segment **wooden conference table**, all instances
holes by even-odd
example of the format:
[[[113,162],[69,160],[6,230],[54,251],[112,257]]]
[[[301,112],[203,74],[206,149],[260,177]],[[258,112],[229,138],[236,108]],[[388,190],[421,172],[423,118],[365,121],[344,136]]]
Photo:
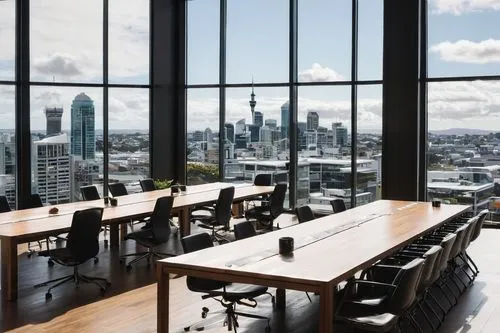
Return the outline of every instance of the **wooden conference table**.
[[[232,282],[255,284],[278,288],[277,295],[277,306],[285,307],[285,289],[314,292],[320,294],[320,312],[319,333],[330,333],[334,331],[333,324],[334,311],[333,296],[335,286],[358,271],[369,266],[420,236],[466,211],[470,206],[458,205],[443,205],[436,209],[428,202],[414,202],[381,200],[369,204],[287,228],[231,243],[179,256],[158,261],[157,332],[169,332],[169,273],[200,277]],[[296,242],[293,257],[283,257],[278,254],[278,239],[284,236],[292,236]]]
[[[120,224],[126,223],[131,219],[137,219],[145,217],[151,214],[154,208],[157,198],[171,194],[170,189],[118,196],[118,205],[114,207],[104,205],[103,200],[87,201],[57,205],[59,213],[50,215],[48,212],[50,207],[45,207],[0,213],[1,268],[1,286],[4,297],[11,301],[17,299],[17,281],[18,269],[17,264],[18,260],[17,245],[31,241],[35,241],[49,236],[68,232],[71,225],[72,215],[75,211],[92,207],[104,207],[103,220],[103,225],[110,225],[110,246],[117,246],[119,242],[118,232]],[[190,231],[189,213],[193,207],[214,202],[217,200],[221,188],[235,186],[234,202],[273,192],[274,186],[257,186],[246,184],[236,185],[228,183],[214,183],[212,184],[189,186],[185,194],[175,194],[173,209],[178,213],[180,231],[181,235],[188,235]]]

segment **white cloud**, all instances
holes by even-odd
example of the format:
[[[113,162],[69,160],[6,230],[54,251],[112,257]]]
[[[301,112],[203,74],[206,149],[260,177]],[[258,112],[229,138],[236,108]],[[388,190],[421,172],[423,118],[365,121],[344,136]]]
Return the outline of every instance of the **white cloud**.
[[[500,10],[500,0],[433,0],[431,4],[433,12],[439,14],[446,13],[450,13],[456,15],[461,15],[466,13],[473,12],[492,10]]]
[[[34,70],[41,74],[68,77],[78,76],[84,74],[85,70],[78,67],[83,61],[79,61],[69,54],[54,53],[46,57],[40,58],[35,59],[33,65]]]
[[[340,81],[345,80],[344,76],[331,69],[327,67],[324,67],[318,63],[314,63],[310,69],[302,70],[304,71],[299,72],[299,81],[304,82],[319,82],[336,81]]]
[[[447,41],[434,45],[430,48],[431,52],[439,54],[442,60],[450,62],[456,62],[478,64],[484,64],[494,62],[500,62],[500,40],[489,39],[484,41],[476,42],[465,40],[461,40],[454,42]]]

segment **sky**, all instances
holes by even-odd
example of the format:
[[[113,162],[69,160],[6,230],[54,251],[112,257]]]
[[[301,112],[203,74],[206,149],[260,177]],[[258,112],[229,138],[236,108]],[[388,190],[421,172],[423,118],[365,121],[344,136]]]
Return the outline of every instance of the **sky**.
[[[102,82],[102,0],[31,0],[31,80],[43,82]],[[429,0],[429,77],[439,77],[500,74],[500,0]],[[228,0],[227,31],[227,83],[275,83],[288,81],[288,0]],[[298,61],[300,82],[350,81],[351,37],[351,0],[299,0]],[[463,127],[500,131],[500,82],[429,83],[429,130]],[[148,0],[110,0],[109,53],[110,83],[148,84],[149,79],[149,29]],[[218,83],[219,29],[219,0],[194,0],[188,2],[188,84]],[[359,0],[359,80],[382,80],[383,0]],[[350,126],[350,89],[345,87],[300,87],[299,92],[299,121],[305,121],[308,110],[320,114],[320,125],[327,127],[338,120]],[[78,93],[85,92],[94,100],[96,108],[96,128],[102,128],[102,90],[97,88],[66,88],[39,86],[31,88],[31,121],[33,130],[45,129],[44,106],[64,107],[63,128],[69,128],[70,103]],[[148,94],[146,89],[110,89],[110,129],[146,129],[148,125]],[[188,93],[188,130],[218,129],[218,91],[214,89],[190,89]],[[0,1],[0,80],[12,80],[14,76],[14,0]],[[358,91],[358,129],[367,132],[381,132],[382,86],[361,86]],[[288,90],[284,88],[266,88],[256,87],[257,111],[262,111],[265,119],[275,119],[280,123],[280,108],[288,99]],[[250,123],[250,88],[232,88],[227,90],[227,122],[233,122],[245,117]],[[0,128],[14,128],[14,90],[8,86],[0,86]]]

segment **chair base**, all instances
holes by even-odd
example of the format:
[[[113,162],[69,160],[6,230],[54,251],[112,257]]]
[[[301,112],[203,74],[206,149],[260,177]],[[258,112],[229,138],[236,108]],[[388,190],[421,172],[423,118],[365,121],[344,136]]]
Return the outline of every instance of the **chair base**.
[[[69,275],[59,278],[51,280],[35,285],[34,288],[38,288],[40,287],[47,286],[48,284],[56,282],[55,284],[50,287],[45,295],[47,301],[52,298],[51,290],[67,282],[73,281],[77,287],[81,283],[92,283],[96,285],[100,288],[101,293],[103,296],[107,288],[111,286],[111,284],[107,279],[98,277],[94,277],[80,274],[78,270],[78,266],[74,266],[74,270],[73,274]],[[100,281],[101,283],[97,282]]]
[[[124,262],[126,257],[138,257],[128,262],[126,266],[126,270],[129,271],[132,269],[132,264],[134,264],[139,261],[146,258],[148,267],[150,266],[152,257],[156,259],[163,259],[170,256],[174,256],[176,255],[158,252],[152,249],[148,249],[148,251],[127,254],[120,256],[120,263]]]

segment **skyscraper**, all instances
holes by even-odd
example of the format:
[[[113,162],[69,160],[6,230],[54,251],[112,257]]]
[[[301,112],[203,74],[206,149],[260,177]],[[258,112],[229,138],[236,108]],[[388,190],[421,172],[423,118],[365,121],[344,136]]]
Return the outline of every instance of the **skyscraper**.
[[[290,104],[289,106],[289,101],[288,101],[281,106],[281,128],[282,138],[287,138],[288,136],[289,130],[289,110]]]
[[[255,100],[255,96],[253,84],[253,78],[252,81],[252,87],[251,98],[249,102],[251,109],[252,120],[252,124],[255,124],[255,120],[254,116],[255,112],[255,107],[257,103]]]
[[[263,121],[263,116],[262,112],[256,111],[255,110],[254,116],[254,120],[253,124],[259,127],[262,127],[263,125],[264,119]]]
[[[52,108],[47,107],[45,108],[46,122],[46,134],[47,136],[56,135],[61,133],[61,120],[63,112],[63,108],[58,108],[56,107]]]
[[[309,111],[307,115],[307,130],[317,130],[319,125],[319,117],[318,113],[313,111]]]
[[[236,142],[235,141],[235,129],[233,124],[231,123],[225,123],[225,138],[232,143]]]
[[[94,103],[92,99],[84,93],[80,93],[73,101],[71,108],[71,155],[76,156],[80,156],[82,160],[93,160],[95,157],[96,144],[95,137],[95,114]]]
[[[348,131],[346,127],[342,126],[342,122],[335,122],[337,123],[332,123],[332,128],[335,140],[334,139],[334,144],[337,146],[343,146],[347,145],[348,135]]]
[[[277,127],[277,120],[273,119],[266,119],[265,122],[265,126],[270,127],[268,128],[276,129]]]

